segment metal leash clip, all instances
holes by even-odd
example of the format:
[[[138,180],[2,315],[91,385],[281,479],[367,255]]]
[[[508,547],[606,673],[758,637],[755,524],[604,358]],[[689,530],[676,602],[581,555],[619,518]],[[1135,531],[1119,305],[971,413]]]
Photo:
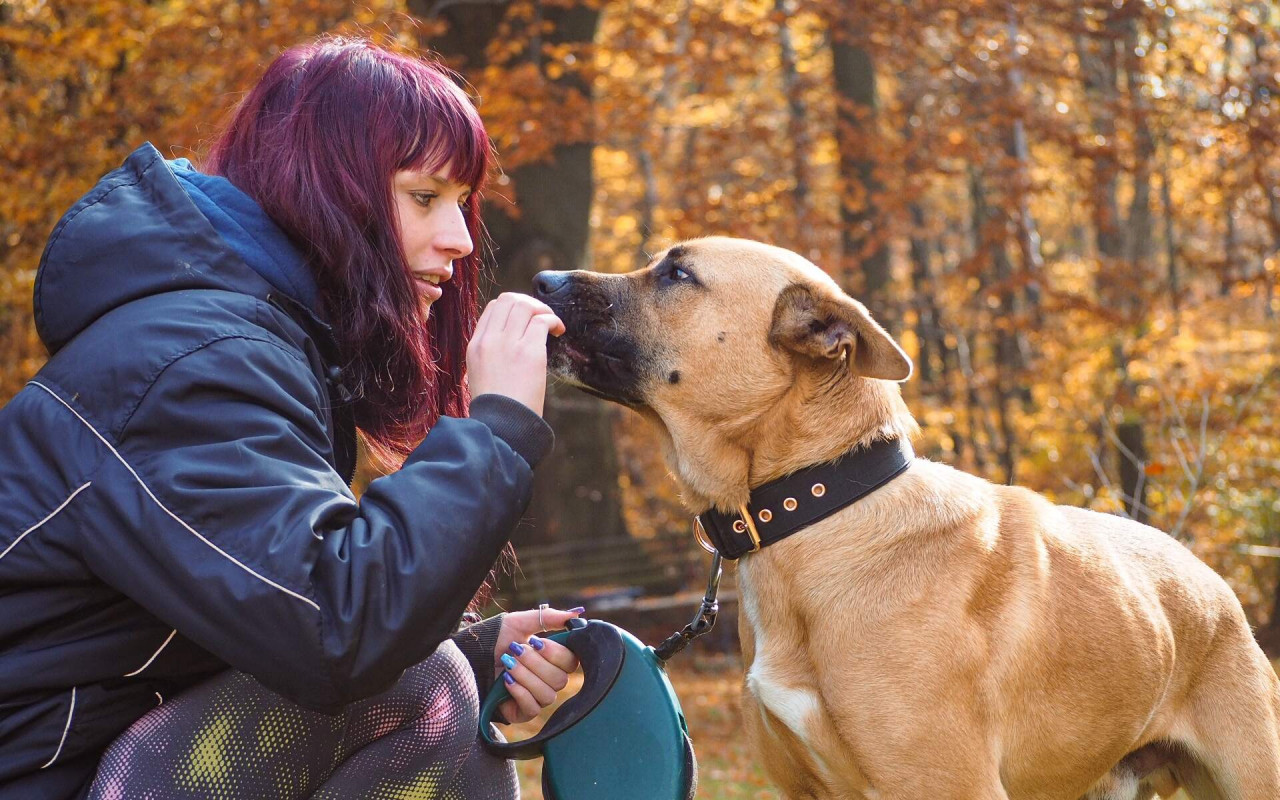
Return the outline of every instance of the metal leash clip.
[[[714,626],[718,612],[717,594],[722,572],[722,556],[712,548],[713,556],[706,590],[699,608],[692,620],[680,631],[673,634],[654,648],[656,657],[664,663],[687,646],[692,640],[709,632]],[[695,534],[701,525],[695,520]]]

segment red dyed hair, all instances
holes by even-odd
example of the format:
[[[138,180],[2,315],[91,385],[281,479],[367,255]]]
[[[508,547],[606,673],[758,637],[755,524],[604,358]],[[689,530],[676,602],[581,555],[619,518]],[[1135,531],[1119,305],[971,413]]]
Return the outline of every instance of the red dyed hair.
[[[481,261],[480,193],[491,163],[491,144],[475,107],[444,68],[426,61],[390,52],[362,39],[327,37],[282,52],[235,110],[227,126],[211,148],[205,168],[228,179],[251,197],[302,249],[317,281],[325,318],[332,324],[343,360],[344,382],[355,396],[355,419],[373,456],[388,466],[398,466],[442,414],[465,417],[468,401],[464,378],[466,345],[477,321],[477,290]],[[465,214],[475,250],[455,263],[453,276],[425,316],[403,251],[392,191],[393,174],[406,168],[442,172],[447,166],[450,180],[472,187]]]

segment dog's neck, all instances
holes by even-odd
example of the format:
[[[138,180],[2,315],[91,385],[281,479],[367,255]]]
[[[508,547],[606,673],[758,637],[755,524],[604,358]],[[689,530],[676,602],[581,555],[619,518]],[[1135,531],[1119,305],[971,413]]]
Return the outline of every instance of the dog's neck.
[[[712,435],[682,437],[677,425],[661,424],[667,434],[667,462],[682,490],[683,501],[693,513],[700,513],[713,506],[727,512],[746,504],[754,488],[808,466],[829,461],[853,449],[883,439],[910,438],[919,428],[908,410],[895,383],[850,376],[834,382],[800,374],[778,402],[766,405],[769,411],[737,430],[719,429]]]
[[[780,403],[775,418],[765,420],[754,440],[748,484],[752,488],[812,465],[832,460],[856,448],[886,439],[910,439],[918,430],[918,426],[902,399],[898,384],[886,381],[861,379],[855,377],[815,397],[812,389],[799,382],[793,392],[803,392],[794,401]]]

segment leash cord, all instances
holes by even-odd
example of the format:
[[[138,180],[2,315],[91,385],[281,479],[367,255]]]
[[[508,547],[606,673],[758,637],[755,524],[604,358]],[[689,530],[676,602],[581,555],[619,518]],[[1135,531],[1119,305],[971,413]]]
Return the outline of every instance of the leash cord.
[[[722,573],[722,557],[719,552],[713,552],[713,556],[705,594],[698,610],[690,623],[681,630],[674,633],[655,648],[655,655],[664,664],[673,656],[684,649],[694,639],[711,631],[714,626],[718,612],[717,594]]]

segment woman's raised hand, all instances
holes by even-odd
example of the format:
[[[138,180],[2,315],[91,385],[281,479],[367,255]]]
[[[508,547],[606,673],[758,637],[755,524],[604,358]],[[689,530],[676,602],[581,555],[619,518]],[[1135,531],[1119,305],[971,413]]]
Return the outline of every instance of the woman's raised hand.
[[[503,293],[485,307],[467,349],[467,378],[472,397],[488,393],[504,395],[520,402],[542,415],[546,388],[547,336],[564,334],[564,324],[547,305],[529,296],[515,293]]]

